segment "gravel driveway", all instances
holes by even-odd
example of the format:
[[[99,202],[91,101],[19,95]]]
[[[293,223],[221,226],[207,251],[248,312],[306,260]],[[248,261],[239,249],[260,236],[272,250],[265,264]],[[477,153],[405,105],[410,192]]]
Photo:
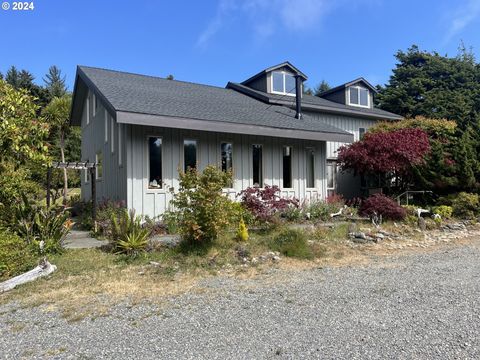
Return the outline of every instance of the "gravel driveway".
[[[138,305],[134,307],[116,306],[108,316],[68,323],[58,315],[43,308],[21,309],[11,304],[0,306],[0,357],[8,359],[29,358],[88,359],[106,358],[115,359],[330,359],[480,359],[480,239],[466,245],[446,246],[432,252],[374,258],[370,265],[335,268],[322,268],[292,272],[273,270],[254,279],[242,280],[216,277],[203,282],[204,292],[171,298],[165,306]]]

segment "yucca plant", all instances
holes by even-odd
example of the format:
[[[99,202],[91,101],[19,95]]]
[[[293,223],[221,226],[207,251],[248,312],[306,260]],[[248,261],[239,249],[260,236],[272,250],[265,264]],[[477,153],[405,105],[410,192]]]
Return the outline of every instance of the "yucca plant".
[[[64,209],[59,207],[53,207],[48,209],[43,206],[39,205],[34,201],[28,199],[26,195],[22,195],[22,201],[16,205],[11,207],[11,220],[9,226],[11,230],[25,240],[28,245],[36,245],[37,250],[42,242],[42,252],[47,253],[58,253],[62,251],[64,240],[71,228],[72,223],[69,217],[69,213],[64,211]]]
[[[133,210],[129,211],[125,210],[117,214],[112,214],[110,220],[110,227],[107,232],[107,237],[110,241],[114,249],[117,253],[122,253],[135,256],[139,254],[140,252],[145,251],[148,245],[148,238],[150,234],[150,230],[142,226],[140,216],[136,216]]]

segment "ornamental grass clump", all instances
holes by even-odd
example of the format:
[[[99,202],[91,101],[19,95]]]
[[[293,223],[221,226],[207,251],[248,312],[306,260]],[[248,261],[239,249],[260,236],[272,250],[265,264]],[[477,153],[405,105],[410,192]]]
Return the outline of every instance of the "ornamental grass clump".
[[[279,252],[285,256],[289,257],[293,257],[303,259],[311,259],[314,257],[314,253],[308,244],[307,239],[305,235],[302,231],[293,229],[286,229],[281,232],[275,237],[270,241],[270,248],[275,251]]]

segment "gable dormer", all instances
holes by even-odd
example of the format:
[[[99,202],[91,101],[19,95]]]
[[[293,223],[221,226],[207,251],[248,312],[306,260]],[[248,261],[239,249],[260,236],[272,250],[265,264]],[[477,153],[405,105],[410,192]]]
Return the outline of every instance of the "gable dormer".
[[[296,91],[295,84],[296,84],[295,77],[296,73],[300,76],[302,83],[307,79],[306,75],[288,62],[284,62],[275,66],[265,69],[241,83],[241,84],[256,90],[268,93],[280,95],[295,96]]]
[[[363,78],[359,78],[352,81],[341,85],[323,92],[319,96],[328,100],[354,107],[367,108],[373,108],[373,101],[374,95],[377,91],[370,83]]]

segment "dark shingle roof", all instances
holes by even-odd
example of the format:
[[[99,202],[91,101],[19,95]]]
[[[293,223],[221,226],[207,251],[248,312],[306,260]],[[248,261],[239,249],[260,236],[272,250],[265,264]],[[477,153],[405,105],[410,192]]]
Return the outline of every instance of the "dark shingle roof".
[[[302,109],[307,110],[335,113],[347,116],[359,116],[377,119],[392,120],[398,120],[403,118],[399,115],[376,108],[365,108],[349,106],[331,101],[320,97],[304,94],[302,97]],[[238,83],[228,83],[227,88],[231,88],[247,94],[267,103],[272,104],[280,104],[290,106],[295,106],[295,98],[282,95],[267,93],[254,89]]]
[[[360,82],[364,83],[367,87],[375,93],[377,93],[377,89],[365,79],[362,77],[356,79],[351,81],[334,87],[324,91],[318,95],[321,97],[328,94],[336,92],[340,90],[342,90],[349,86],[356,84]]]
[[[216,121],[284,129],[349,135],[349,133],[330,125],[322,123],[312,117],[306,116],[300,120],[294,117],[295,113],[292,109],[282,106],[272,106],[245,95],[235,90],[135,74],[89,67],[79,66],[77,74],[90,86],[94,86],[115,111],[186,118],[210,121]]]

